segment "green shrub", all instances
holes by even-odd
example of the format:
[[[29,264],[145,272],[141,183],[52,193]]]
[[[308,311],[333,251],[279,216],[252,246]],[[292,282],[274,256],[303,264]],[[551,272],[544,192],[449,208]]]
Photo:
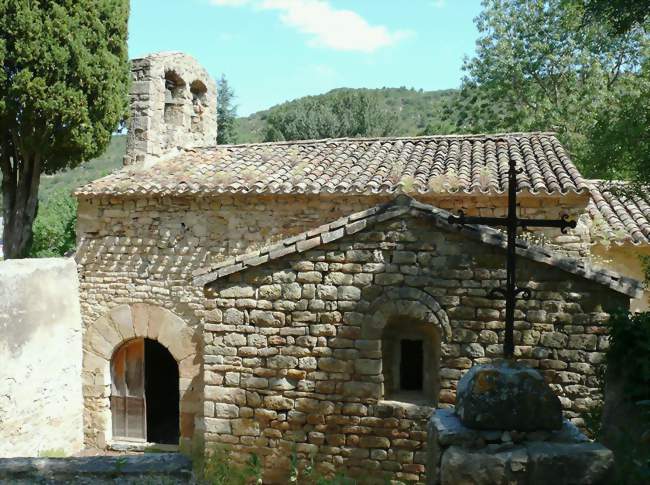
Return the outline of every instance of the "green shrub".
[[[616,483],[633,485],[650,483],[650,312],[632,314],[627,312],[620,312],[612,315],[609,322],[610,346],[607,352],[607,365],[616,371],[617,376],[623,379],[624,399],[640,409],[637,417],[630,426],[636,429],[622,429],[623,434],[611,444],[616,456]],[[640,434],[640,439],[632,437]]]
[[[38,212],[33,227],[33,240],[29,253],[29,257],[53,257],[62,256],[75,249],[76,240],[75,227],[76,229],[77,201],[66,191],[60,190],[53,193],[46,201],[39,204]]]
[[[224,446],[216,446],[206,452],[206,456],[200,458],[195,460],[195,471],[198,479],[198,483],[208,485],[241,485],[262,484],[262,466],[259,458],[256,454],[251,454],[249,459],[245,466],[238,466],[231,461],[230,456],[230,449]]]
[[[616,312],[611,315],[609,322],[610,347],[607,352],[607,366],[614,366],[624,379],[626,394],[631,401],[650,400],[650,312],[638,313]]]

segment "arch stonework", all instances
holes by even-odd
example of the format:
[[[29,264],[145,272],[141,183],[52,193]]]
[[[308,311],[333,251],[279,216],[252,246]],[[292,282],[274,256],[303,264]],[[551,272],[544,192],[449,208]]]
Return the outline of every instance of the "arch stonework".
[[[396,334],[416,339],[428,334],[432,340],[424,341],[424,362],[422,395],[437,406],[440,389],[439,375],[440,359],[444,353],[442,343],[449,343],[452,337],[452,331],[448,316],[433,296],[422,290],[410,287],[387,287],[377,299],[369,306],[366,319],[362,328],[363,339],[381,339],[382,367],[383,380],[381,392],[382,399],[396,399],[395,392],[399,392],[401,386],[394,383],[400,363],[393,345]],[[395,327],[395,317],[408,320],[403,327],[400,323]],[[390,330],[392,324],[395,335],[387,337],[386,332]],[[411,326],[414,322],[424,329],[416,330]],[[404,396],[396,397],[400,401]],[[394,378],[388,379],[389,374]]]
[[[407,316],[424,323],[429,323],[439,327],[443,342],[451,341],[452,331],[447,314],[440,306],[434,297],[420,289],[408,287],[389,287],[384,290],[383,294],[374,300],[367,313],[367,319],[363,328],[364,338],[381,338],[384,329],[392,317],[398,316]]]
[[[157,341],[167,348],[178,364],[179,372],[180,412],[180,446],[188,450],[194,434],[195,418],[201,414],[200,380],[200,334],[172,312],[160,307],[143,303],[117,306],[91,324],[84,332],[83,347],[82,377],[84,400],[84,426],[85,446],[93,448],[105,448],[112,440],[112,430],[110,403],[111,383],[110,364],[114,351],[125,342],[137,338],[148,338]]]

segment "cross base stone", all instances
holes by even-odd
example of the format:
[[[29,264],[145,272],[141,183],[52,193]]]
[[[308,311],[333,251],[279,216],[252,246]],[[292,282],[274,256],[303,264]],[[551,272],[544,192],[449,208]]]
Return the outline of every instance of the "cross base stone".
[[[565,419],[559,430],[522,432],[497,430],[479,430],[466,427],[452,409],[437,409],[429,422],[427,452],[427,485],[438,485],[472,484],[477,485],[511,484],[524,485],[570,485],[584,484],[594,485],[611,483],[610,478],[613,465],[613,453],[601,444],[589,441],[572,423]]]
[[[536,370],[513,361],[505,360],[473,367],[460,379],[457,390],[456,413],[464,425],[471,428],[490,430],[510,430],[525,431],[556,430],[562,426],[562,409],[559,399],[545,382],[542,375]]]

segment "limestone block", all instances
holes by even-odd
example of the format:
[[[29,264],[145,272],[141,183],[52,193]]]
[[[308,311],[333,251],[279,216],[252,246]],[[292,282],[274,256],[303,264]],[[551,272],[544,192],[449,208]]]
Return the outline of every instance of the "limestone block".
[[[231,434],[231,420],[227,419],[223,419],[206,417],[204,419],[206,431],[210,433],[227,434]]]
[[[472,367],[459,381],[457,391],[456,412],[465,426],[481,429],[491,429],[529,431],[560,429],[562,423],[562,411],[559,399],[545,382],[541,374],[537,371],[521,364],[510,361],[503,361],[495,363]]]
[[[284,326],[285,320],[285,314],[281,312],[275,312],[259,310],[252,310],[250,313],[250,319],[251,323],[259,326],[272,327],[280,327]]]
[[[88,332],[99,332],[106,342],[112,346],[113,350],[124,340],[122,335],[118,331],[113,321],[107,317],[101,317],[94,322]]]
[[[528,471],[528,483],[535,484],[551,483],[556,484],[603,484],[611,483],[610,476],[614,462],[613,452],[598,443],[563,443],[537,442],[528,445],[529,460]]]
[[[238,284],[221,290],[218,295],[223,298],[249,298],[253,297],[255,293],[254,289],[250,286],[242,284]]]
[[[337,296],[339,300],[350,301],[355,301],[361,299],[361,289],[354,286],[339,286],[337,292]]]
[[[114,348],[114,346],[110,343],[98,332],[89,331],[85,337],[84,340],[86,344],[86,350],[91,350],[93,351],[107,360],[111,359]]]
[[[283,355],[276,355],[267,359],[267,364],[269,368],[276,369],[291,369],[297,367],[298,363],[298,359],[296,357]]]
[[[176,331],[175,335],[171,341],[167,340],[169,337],[167,333],[163,333],[159,337],[161,343],[166,346],[175,359],[180,362],[188,357],[195,355],[197,352],[196,346],[193,341],[194,337],[194,330],[186,325],[179,319],[180,323],[184,326],[180,330]]]
[[[135,334],[142,337],[146,337],[148,333],[149,313],[149,305],[142,303],[136,303],[131,305],[131,309],[132,315]]]
[[[342,360],[337,359],[333,358],[319,358],[318,361],[318,368],[322,370],[327,372],[344,373],[349,373],[353,372],[354,368],[354,361]]]
[[[381,374],[382,370],[382,361],[379,359],[356,359],[354,362],[355,368],[355,372],[359,374],[365,374],[372,375]]]
[[[260,432],[260,423],[252,419],[234,419],[231,421],[232,433],[236,436],[259,436]]]
[[[265,396],[263,401],[264,405],[267,409],[279,411],[282,410],[288,410],[293,409],[294,403],[291,399],[278,395],[273,395],[269,396]]]
[[[497,449],[491,453],[466,449],[456,446],[452,446],[443,452],[440,467],[440,485],[470,484],[475,485],[487,485],[517,483],[527,483],[525,473],[528,457],[524,447],[517,447],[503,450]]]
[[[244,323],[244,314],[242,311],[231,308],[228,309],[223,312],[223,323],[230,325],[240,325]]]
[[[246,391],[238,388],[230,388],[219,386],[213,386],[207,385],[204,389],[205,398],[219,403],[233,404],[242,405],[246,405]]]
[[[279,299],[282,295],[282,285],[278,284],[272,284],[270,285],[263,285],[259,287],[259,297],[262,299],[271,300],[271,301]]]
[[[124,340],[130,339],[136,337],[135,331],[134,329],[131,308],[129,305],[121,305],[111,309],[109,313],[111,319],[114,323],[116,328],[122,336]]]
[[[342,390],[343,394],[350,397],[371,398],[379,398],[381,391],[381,385],[378,383],[355,381],[349,381],[344,383],[343,382]]]

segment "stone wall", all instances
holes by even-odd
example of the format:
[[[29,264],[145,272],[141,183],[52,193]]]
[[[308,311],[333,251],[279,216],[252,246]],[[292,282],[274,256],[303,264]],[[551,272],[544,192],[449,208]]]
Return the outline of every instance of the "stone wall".
[[[213,199],[167,197],[144,199],[112,198],[80,198],[78,214],[78,247],[76,256],[79,266],[82,315],[85,329],[91,328],[97,322],[110,317],[117,306],[142,303],[170,311],[192,329],[199,329],[202,322],[203,291],[191,285],[192,271],[250,251],[387,200],[383,198],[366,196],[328,197],[223,195]],[[468,199],[461,206],[454,198],[443,198],[434,202],[454,210],[463,208],[470,214],[480,213],[498,215],[505,209],[500,201],[474,201],[484,207],[481,211]],[[93,419],[87,419],[87,429],[96,431],[86,436],[87,445],[104,447],[106,440],[102,430],[108,428],[105,405],[98,405]],[[554,217],[567,207],[544,208],[540,201],[530,200],[523,203],[527,217],[539,217],[544,211]],[[96,367],[87,368],[87,375],[99,376]],[[97,386],[106,386],[105,377],[98,378]],[[90,346],[89,335],[83,345]],[[101,397],[106,391],[95,390]],[[197,414],[201,409],[190,409]],[[92,394],[89,387],[87,397]]]
[[[131,112],[127,143],[127,153],[124,159],[124,165],[155,160],[179,147],[184,148],[210,146],[216,143],[217,128],[216,111],[217,97],[216,84],[204,68],[192,57],[179,52],[169,52],[150,55],[144,58],[132,60],[132,80],[130,96]]]
[[[644,270],[640,260],[642,256],[650,258],[650,246],[634,246],[629,244],[623,245],[613,243],[608,246],[601,244],[596,244],[591,247],[591,256],[595,263],[601,266],[624,275],[643,281],[645,277]],[[630,307],[632,311],[650,311],[650,288],[647,288],[642,297],[631,300]]]
[[[76,265],[72,259],[51,259],[10,260],[0,263],[0,394],[0,457],[33,456],[50,451],[73,453],[82,448],[81,323]]]
[[[85,442],[87,446],[103,448],[111,441],[111,426],[108,399],[110,388],[108,365],[112,351],[129,337],[146,336],[146,320],[137,316],[133,309],[143,305],[156,313],[170,315],[170,320],[183,322],[182,328],[190,329],[192,343],[200,335],[202,319],[196,312],[203,309],[203,290],[191,285],[192,271],[298,232],[357,210],[363,201],[357,200],[348,202],[311,200],[296,203],[295,199],[269,197],[251,201],[247,198],[225,197],[213,200],[171,199],[80,199],[77,231],[78,239],[76,258],[79,266],[81,307],[85,332],[84,339],[85,420]],[[187,376],[182,384],[181,409],[186,413],[185,426],[181,434],[187,441],[191,440],[195,424],[186,422],[190,416],[202,415],[201,404],[195,393],[200,390],[200,384]],[[192,364],[186,373],[192,376],[201,357],[199,344],[192,358],[184,361]],[[129,323],[122,331],[117,323],[126,319]],[[170,342],[160,342],[168,348]]]
[[[242,461],[250,451],[262,455],[269,478],[280,482],[287,472],[288,454],[292,448],[304,461],[312,454],[323,471],[346,468],[351,474],[423,482],[427,408],[414,401],[388,401],[384,385],[386,371],[382,363],[382,335],[390,322],[406,329],[413,323],[436,329],[440,351],[439,367],[430,373],[439,384],[439,406],[454,404],[457,381],[472,365],[484,363],[502,355],[504,302],[485,298],[490,288],[500,285],[505,276],[502,250],[464,239],[458,234],[436,230],[423,219],[409,218],[384,223],[352,237],[219,279],[207,287],[204,330],[205,436],[207,443],[227,443]],[[603,359],[607,341],[604,324],[610,307],[625,306],[627,298],[596,284],[543,264],[520,260],[519,281],[534,290],[532,299],[518,303],[515,337],[517,357],[540,370],[562,401],[566,416],[579,424],[579,414],[600,398],[595,373]]]

